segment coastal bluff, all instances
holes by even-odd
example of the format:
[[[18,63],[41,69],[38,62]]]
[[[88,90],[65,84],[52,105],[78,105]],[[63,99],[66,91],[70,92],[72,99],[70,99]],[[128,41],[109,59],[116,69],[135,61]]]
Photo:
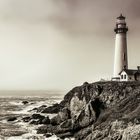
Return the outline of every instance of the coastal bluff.
[[[75,87],[66,94],[60,104],[56,104],[53,106],[46,108],[41,112],[46,113],[57,113],[57,116],[51,118],[48,124],[45,124],[37,129],[37,133],[46,135],[47,137],[50,133],[54,134],[63,139],[69,137],[73,137],[77,140],[140,140],[140,82],[123,82],[107,81],[105,82],[101,82],[89,83],[85,82],[83,85]]]

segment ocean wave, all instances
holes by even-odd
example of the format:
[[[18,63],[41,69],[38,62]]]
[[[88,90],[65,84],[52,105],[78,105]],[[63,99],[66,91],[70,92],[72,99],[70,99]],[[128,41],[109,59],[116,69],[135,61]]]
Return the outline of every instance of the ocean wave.
[[[47,138],[41,134],[37,134],[36,131],[37,127],[39,127],[39,125],[32,125],[28,123],[24,123],[22,120],[23,117],[27,115],[31,115],[37,112],[30,111],[33,110],[35,108],[37,108],[43,105],[50,106],[53,104],[58,103],[61,101],[61,97],[56,96],[54,97],[42,97],[36,96],[16,97],[12,97],[12,99],[9,95],[9,97],[0,97],[1,104],[0,113],[0,131],[3,132],[4,135],[3,136],[1,132],[0,135],[0,140],[36,140],[55,140],[59,139],[54,135],[52,137],[48,138]],[[18,119],[12,122],[8,122],[7,119],[9,117],[13,117],[11,116],[16,116],[17,118]],[[55,116],[57,114],[51,114],[39,113],[44,116],[48,116],[51,118]],[[23,104],[23,101],[28,101],[28,103],[27,104]],[[4,114],[1,113],[4,111]],[[24,134],[21,133],[23,132]]]

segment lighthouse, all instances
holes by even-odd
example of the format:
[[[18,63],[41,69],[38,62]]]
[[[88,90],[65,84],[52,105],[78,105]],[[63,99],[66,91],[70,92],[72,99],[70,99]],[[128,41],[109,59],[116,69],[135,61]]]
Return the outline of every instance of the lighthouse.
[[[115,51],[114,62],[114,66],[113,79],[119,79],[120,77],[119,73],[124,69],[128,69],[128,65],[127,50],[127,34],[128,28],[125,21],[125,17],[121,14],[118,18],[117,16],[116,26],[114,30],[116,35],[115,38]]]
[[[121,14],[118,18],[117,16],[116,26],[114,30],[116,35],[115,38],[115,48],[114,65],[114,70],[112,80],[115,81],[122,81],[120,82],[124,81],[126,82],[127,81],[140,81],[140,66],[137,66],[137,69],[128,69],[127,46],[127,34],[128,28],[125,21],[125,17]]]

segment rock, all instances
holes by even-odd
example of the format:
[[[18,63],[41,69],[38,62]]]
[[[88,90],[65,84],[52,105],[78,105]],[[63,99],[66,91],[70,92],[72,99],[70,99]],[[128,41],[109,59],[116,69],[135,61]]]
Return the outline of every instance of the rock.
[[[73,125],[72,122],[73,124],[72,119],[69,119],[65,121],[60,124],[60,127],[63,128],[67,128],[72,129]]]
[[[56,135],[62,138],[73,137],[77,140],[131,140],[129,139],[138,140],[140,137],[140,96],[140,82],[116,82],[112,81],[108,82],[102,81],[104,82],[98,82],[90,84],[86,82],[81,86],[73,88],[72,90],[65,95],[64,100],[59,103],[61,104],[56,104],[50,107],[44,109],[42,112],[51,113],[57,113],[57,115],[50,120],[50,124],[45,125],[38,128],[37,132],[42,134],[51,133]],[[36,119],[37,121],[41,119]],[[38,122],[33,122],[36,123]]]
[[[59,126],[53,126],[50,124],[48,125],[40,126],[37,130],[37,134],[41,134],[52,133],[57,132],[55,131],[59,129],[57,127]]]
[[[43,120],[45,117],[39,114],[33,114],[32,117],[32,119],[39,119]]]
[[[43,116],[39,114],[33,114],[29,119],[30,121],[31,119],[30,124],[38,125],[39,124],[43,124],[42,120],[43,122],[44,120],[44,123],[48,123],[47,122],[48,121],[50,120],[46,120],[46,122],[45,122],[44,118],[45,120],[45,116]],[[26,118],[25,119],[26,121]]]
[[[25,117],[21,119],[25,122],[28,122],[33,118],[29,117]]]
[[[71,118],[70,114],[70,110],[66,107],[64,108],[59,112],[57,116],[53,117],[50,121],[50,122],[52,125],[56,125],[60,124],[60,123],[65,121],[66,120],[70,119]]]
[[[96,118],[96,111],[95,111],[93,106],[92,105],[92,100],[90,103],[86,105],[85,109],[83,110],[82,111],[78,117],[75,121],[75,125],[78,121],[79,128],[80,126],[81,128],[89,125],[94,122],[95,122]]]
[[[58,115],[56,116],[51,119],[50,118],[50,122],[53,126],[58,125],[62,122],[60,116]]]
[[[128,126],[124,131],[122,135],[122,140],[139,140],[140,138],[140,125],[131,125],[133,126]]]
[[[77,93],[75,93],[73,98],[71,99],[70,103],[70,107],[71,117],[73,118],[77,118],[85,107],[86,105],[86,101],[84,100],[80,100],[77,95],[79,94]]]
[[[73,133],[71,132],[65,132],[67,133],[57,134],[57,135],[59,138],[64,139],[70,137],[74,136],[73,135]]]
[[[80,130],[75,133],[73,137],[77,140],[80,139],[81,140],[85,140],[86,136],[92,133],[92,127],[90,126],[89,126],[85,127],[85,128]],[[92,140],[92,139],[88,139],[91,140]],[[96,140],[97,139],[95,139],[95,140]],[[94,140],[94,139],[93,139],[93,140]]]
[[[7,121],[13,121],[17,120],[17,117],[10,117],[10,119],[9,117]]]
[[[38,108],[34,108],[31,110],[30,111],[34,110],[32,111],[36,110],[37,112]]]
[[[29,103],[28,101],[23,101],[21,102],[25,105]]]
[[[33,110],[34,111],[35,110],[37,112],[41,112],[45,110],[47,106],[45,105],[43,105],[37,108],[32,109],[31,112]]]
[[[48,125],[44,125],[37,128],[37,134],[44,134],[44,135],[49,132],[47,132]]]
[[[43,124],[42,121],[42,119],[38,119],[36,120],[32,120],[31,119],[30,124],[32,124],[36,125]]]
[[[62,109],[58,114],[62,122],[66,120],[71,118],[70,110],[66,107]]]
[[[48,105],[43,105],[38,108],[41,108],[48,107],[46,106]]]
[[[85,100],[82,104],[82,102],[79,103],[81,103],[81,107],[80,104],[78,105],[77,106],[78,102],[76,102],[74,106],[74,103],[73,106],[74,108],[71,107],[71,111],[73,112],[72,117],[74,125],[73,123],[73,129],[79,130],[89,125],[95,121],[96,119],[96,111],[95,111],[93,106],[92,103],[94,101],[92,101],[89,103],[85,105],[84,104]]]
[[[44,109],[44,110],[41,111],[41,113],[50,113],[50,114],[54,113],[58,113],[59,112],[61,107],[60,106],[60,105],[56,103],[55,105],[54,103],[54,105]]]
[[[40,123],[36,120],[33,120],[29,123],[31,124],[38,125]]]
[[[45,136],[31,135],[32,134],[26,135],[26,134],[22,136],[22,139],[25,140],[46,140],[45,137]],[[20,140],[16,138],[15,140]]]
[[[43,119],[42,120],[42,124],[50,124],[50,120],[48,116]]]
[[[83,85],[85,86],[90,84],[88,82],[84,82]]]
[[[53,135],[49,133],[45,133],[47,134],[43,135],[47,138],[51,137]]]
[[[61,134],[71,131],[71,128],[60,127],[62,126],[60,125],[58,125],[54,126],[50,124],[42,126],[41,126],[37,129],[37,133],[40,134],[50,133],[58,135],[59,134]]]
[[[38,109],[37,107],[37,112],[41,112],[48,106],[45,105],[40,106]]]

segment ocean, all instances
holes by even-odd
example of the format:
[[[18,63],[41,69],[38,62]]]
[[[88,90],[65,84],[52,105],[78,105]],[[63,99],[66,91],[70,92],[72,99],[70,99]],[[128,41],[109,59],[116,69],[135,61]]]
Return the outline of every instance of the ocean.
[[[32,109],[40,106],[43,105],[51,106],[53,104],[58,103],[63,99],[63,95],[61,94],[57,95],[53,94],[54,95],[48,94],[48,95],[46,94],[42,96],[1,96],[0,99],[0,140],[55,140],[59,139],[54,135],[53,136],[49,138],[45,138],[42,134],[36,134],[36,130],[39,125],[35,125],[23,122],[22,119],[23,117],[30,116],[35,113]],[[18,118],[14,121],[7,121],[9,117],[15,117]],[[45,116],[49,116],[50,118],[56,115],[57,114],[44,114],[46,113],[42,114]],[[27,101],[28,102],[27,104],[23,104],[23,101]]]

